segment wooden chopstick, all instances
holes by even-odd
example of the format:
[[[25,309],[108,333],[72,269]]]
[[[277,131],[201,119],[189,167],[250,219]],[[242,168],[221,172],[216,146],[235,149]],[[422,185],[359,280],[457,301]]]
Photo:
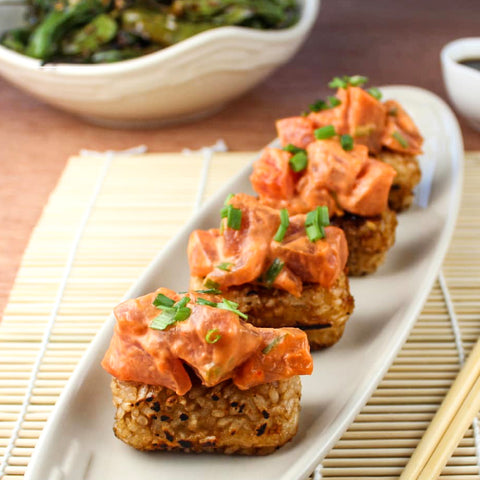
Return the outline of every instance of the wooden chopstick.
[[[401,475],[399,480],[432,480],[439,474],[480,409],[480,338],[479,338],[467,360],[450,389]]]

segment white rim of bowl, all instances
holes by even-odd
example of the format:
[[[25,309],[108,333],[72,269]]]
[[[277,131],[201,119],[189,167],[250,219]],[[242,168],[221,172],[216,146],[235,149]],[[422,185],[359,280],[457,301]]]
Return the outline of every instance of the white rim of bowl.
[[[458,62],[474,55],[480,56],[480,37],[465,37],[450,42],[443,47],[440,55],[442,62],[452,68],[457,68],[462,69],[465,74],[474,76],[478,76],[480,73],[472,68],[461,64]],[[474,45],[476,53],[468,54],[457,54],[461,47],[466,45],[469,46]]]
[[[201,46],[211,42],[221,42],[228,38],[258,40],[274,43],[279,40],[286,41],[308,32],[316,20],[321,0],[304,0],[299,21],[292,27],[280,30],[265,31],[233,26],[221,27],[197,34],[162,50],[136,58],[108,64],[89,65],[49,64],[42,66],[40,61],[13,51],[0,45],[0,57],[16,66],[31,70],[55,71],[56,75],[94,76],[104,74],[112,74],[123,73],[150,66],[169,59],[184,52]]]

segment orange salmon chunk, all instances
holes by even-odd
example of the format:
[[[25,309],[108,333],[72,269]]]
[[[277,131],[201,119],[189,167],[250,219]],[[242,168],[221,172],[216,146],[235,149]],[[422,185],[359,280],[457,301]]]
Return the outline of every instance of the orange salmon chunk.
[[[254,163],[253,172],[250,178],[253,188],[257,192],[260,197],[273,198],[277,200],[289,200],[294,196],[295,180],[296,176],[290,167],[289,161],[291,157],[291,153],[275,148],[265,148],[261,157]]]
[[[312,179],[319,188],[325,188],[331,191],[339,193],[345,193],[351,190],[355,182],[356,178],[364,167],[368,158],[368,152],[365,146],[355,145],[353,149],[349,152],[345,151],[341,146],[339,142],[335,140],[319,140],[309,145],[307,150],[309,161],[306,176],[311,177]]]
[[[309,144],[315,140],[314,133],[314,126],[312,121],[308,117],[292,117],[279,120],[276,122],[277,134],[283,147],[291,144],[299,148],[305,149]]]
[[[382,162],[370,158],[367,163],[364,169],[356,180],[352,190],[347,194],[338,193],[337,198],[342,208],[354,214],[364,216],[372,216],[379,215],[387,209],[389,192],[396,172],[392,167]]]

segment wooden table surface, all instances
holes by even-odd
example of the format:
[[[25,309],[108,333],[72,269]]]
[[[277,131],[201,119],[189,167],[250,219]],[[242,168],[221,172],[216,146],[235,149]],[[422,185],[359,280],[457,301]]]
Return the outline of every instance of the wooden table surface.
[[[327,94],[326,84],[333,76],[341,74],[362,74],[368,76],[373,84],[406,84],[420,86],[446,98],[440,71],[439,52],[444,44],[456,38],[480,35],[480,0],[380,0],[322,0],[319,17],[312,33],[300,51],[289,64],[279,70],[265,82],[212,117],[192,124],[154,130],[112,130],[89,125],[71,115],[56,110],[31,97],[0,79],[0,313],[4,309],[24,250],[31,232],[69,157],[83,148],[99,150],[122,149],[141,144],[147,145],[150,151],[178,151],[185,147],[197,148],[223,138],[231,150],[257,150],[274,138],[274,119],[296,113],[314,100]],[[474,131],[460,118],[466,150],[480,150],[480,134]]]

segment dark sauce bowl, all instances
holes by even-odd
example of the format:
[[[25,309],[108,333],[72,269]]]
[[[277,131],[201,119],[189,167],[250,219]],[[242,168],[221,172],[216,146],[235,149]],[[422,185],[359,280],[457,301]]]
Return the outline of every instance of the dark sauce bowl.
[[[469,37],[455,40],[444,46],[440,55],[444,82],[450,100],[458,113],[467,119],[474,129],[480,132],[480,70],[479,70],[463,63],[470,60],[478,60],[480,64],[480,37]]]

